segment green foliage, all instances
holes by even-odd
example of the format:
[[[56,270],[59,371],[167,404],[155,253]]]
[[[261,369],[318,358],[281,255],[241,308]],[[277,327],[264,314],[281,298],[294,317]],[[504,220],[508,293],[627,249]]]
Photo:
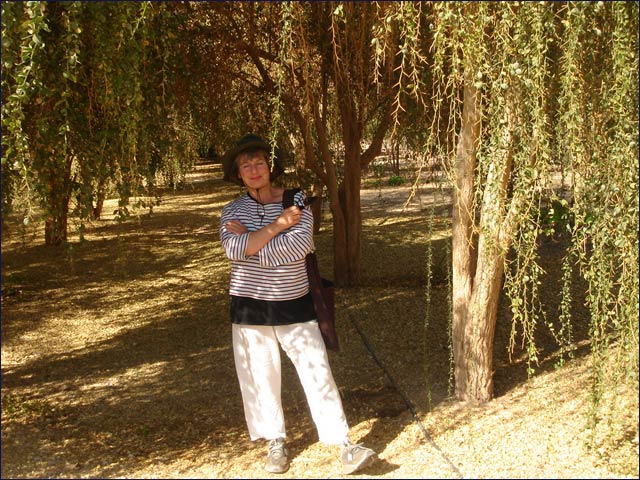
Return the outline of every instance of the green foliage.
[[[480,217],[478,234],[513,228],[504,287],[511,304],[513,319],[511,349],[515,349],[517,332],[521,335],[531,373],[540,353],[535,341],[535,330],[545,324],[554,335],[563,355],[572,351],[570,281],[576,265],[588,283],[587,302],[591,315],[591,336],[594,359],[594,421],[606,390],[623,381],[638,385],[638,111],[638,3],[579,2],[558,4],[537,2],[483,3],[472,5],[442,2],[434,7],[434,98],[442,113],[459,112],[459,90],[470,80],[483,94],[483,122],[476,174],[475,210]],[[562,298],[557,322],[550,319],[557,313],[542,311],[538,296],[543,273],[537,261],[539,238],[547,233],[569,235],[571,243],[563,264]],[[435,151],[453,153],[460,120],[450,118],[447,138]],[[569,183],[568,197],[559,196],[553,181],[558,166]],[[506,202],[490,215],[483,202],[489,192],[494,192],[489,198],[506,198]],[[605,368],[607,356],[614,346],[618,354],[617,368]],[[501,182],[497,171],[510,167],[508,183]]]
[[[402,177],[398,175],[393,175],[388,179],[387,183],[391,186],[396,186],[405,183],[405,179]]]
[[[592,427],[606,410],[605,418],[615,418],[615,396],[605,410],[601,404],[605,391],[621,382],[638,384],[638,150],[638,58],[637,53],[638,7],[637,3],[570,4],[562,23],[565,44],[560,95],[561,114],[557,132],[566,163],[573,176],[571,212],[573,244],[571,255],[576,256],[582,274],[588,283],[587,304],[591,314],[591,331],[594,366]],[[613,347],[618,352],[614,368],[606,364]]]
[[[10,211],[14,199],[19,198],[28,199],[22,207],[24,224],[28,225],[32,212],[30,200],[35,194],[35,188],[33,174],[29,167],[29,139],[24,127],[25,116],[24,104],[30,100],[39,83],[31,61],[44,46],[41,38],[42,32],[48,29],[44,16],[44,5],[33,1],[26,4],[3,2],[2,7],[2,126],[3,130],[2,141],[2,207],[3,215]]]
[[[571,231],[572,227],[575,223],[572,212],[567,200],[553,198],[549,206],[545,206],[541,207],[539,215],[542,231],[546,235],[552,236],[555,234],[567,233]]]
[[[174,94],[174,72],[178,71],[179,55],[169,47],[181,20],[170,5],[149,3],[67,2],[57,3],[27,2],[3,4],[3,60],[3,109],[3,188],[3,213],[21,211],[27,224],[35,212],[34,203],[39,203],[46,221],[45,230],[47,244],[58,244],[66,240],[68,213],[83,220],[92,214],[112,184],[120,200],[119,214],[126,214],[129,197],[157,197],[156,186],[158,174],[171,186],[193,163],[194,135]]]

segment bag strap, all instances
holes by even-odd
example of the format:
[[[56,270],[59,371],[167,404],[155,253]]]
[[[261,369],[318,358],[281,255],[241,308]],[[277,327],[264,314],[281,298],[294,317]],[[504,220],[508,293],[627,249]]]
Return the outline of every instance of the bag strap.
[[[285,189],[283,193],[283,198],[282,202],[283,208],[284,209],[288,208],[294,205],[294,198],[297,193],[301,191],[301,189],[299,188],[296,188],[292,189]]]

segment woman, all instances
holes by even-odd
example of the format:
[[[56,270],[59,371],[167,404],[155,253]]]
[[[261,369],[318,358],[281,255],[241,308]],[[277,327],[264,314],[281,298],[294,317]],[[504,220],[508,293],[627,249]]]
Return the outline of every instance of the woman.
[[[257,135],[250,134],[241,138],[223,158],[224,179],[245,186],[247,193],[223,207],[220,230],[221,243],[231,262],[231,277],[230,286],[233,348],[237,374],[242,394],[245,416],[251,440],[266,439],[269,443],[265,469],[272,473],[285,473],[289,467],[289,457],[285,442],[286,435],[281,396],[281,369],[280,346],[293,362],[303,387],[320,440],[328,444],[342,445],[341,459],[344,473],[352,473],[371,464],[377,456],[372,450],[350,441],[349,430],[339,393],[332,375],[325,346],[317,322],[309,289],[305,261],[306,254],[313,251],[313,214],[305,205],[306,197],[302,191],[294,196],[294,206],[282,209],[283,189],[273,185],[272,181],[283,172],[280,152],[276,148],[272,168],[270,168],[271,147]]]

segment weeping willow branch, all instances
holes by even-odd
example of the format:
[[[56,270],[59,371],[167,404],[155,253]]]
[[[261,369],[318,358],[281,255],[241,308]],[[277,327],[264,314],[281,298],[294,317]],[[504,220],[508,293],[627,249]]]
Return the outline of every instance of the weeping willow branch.
[[[282,15],[282,27],[280,31],[277,70],[275,84],[275,93],[270,100],[273,110],[270,130],[269,133],[269,142],[272,148],[271,150],[272,154],[270,159],[272,167],[275,160],[276,148],[278,144],[278,137],[281,129],[283,108],[282,104],[283,90],[283,85],[286,80],[287,76],[285,71],[288,63],[290,68],[293,68],[293,62],[291,58],[292,44],[292,24],[294,20],[292,12],[293,8],[291,2],[283,2],[281,5]],[[289,55],[289,62],[286,60]]]

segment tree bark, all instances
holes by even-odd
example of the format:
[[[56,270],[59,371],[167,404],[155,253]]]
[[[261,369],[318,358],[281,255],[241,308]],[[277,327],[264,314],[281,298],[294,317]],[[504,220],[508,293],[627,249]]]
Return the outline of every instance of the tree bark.
[[[48,214],[45,220],[45,245],[52,246],[57,246],[62,244],[67,241],[68,210],[69,208],[71,183],[70,179],[71,159],[64,161],[62,172],[58,168],[53,168],[49,175],[49,191],[47,196],[48,210]]]
[[[361,277],[361,237],[362,227],[360,194],[361,188],[361,176],[359,142],[354,141],[345,153],[344,174],[343,182],[340,188],[340,206],[344,220],[344,234],[340,236],[346,241],[345,245],[336,246],[334,254],[343,257],[347,267],[345,272],[340,277],[336,277],[337,283],[342,286],[353,286],[359,284]]]
[[[474,242],[473,233],[474,221],[473,202],[476,159],[480,133],[480,94],[471,82],[467,82],[464,92],[462,120],[454,167],[455,179],[454,197],[452,217],[452,301],[453,311],[452,332],[455,387],[456,398],[467,400],[469,380],[468,357],[469,353],[465,342],[470,316],[474,269]]]
[[[452,331],[454,354],[455,395],[459,400],[480,403],[490,400],[493,396],[493,346],[499,298],[504,270],[505,255],[512,241],[514,226],[514,219],[522,205],[523,193],[516,193],[511,200],[508,212],[504,214],[508,196],[508,185],[513,162],[512,130],[515,124],[513,109],[507,108],[508,126],[502,139],[502,146],[498,153],[489,160],[480,211],[477,246],[473,238],[476,227],[472,205],[477,151],[480,139],[480,95],[470,80],[464,88],[463,115],[455,167],[456,179],[452,234],[453,240],[453,322]],[[507,98],[508,103],[514,99]]]
[[[100,220],[105,200],[106,198],[106,180],[101,179],[99,183],[98,187],[96,191],[96,200],[92,210],[92,215],[94,220]]]
[[[485,247],[479,246],[478,253],[477,274],[475,279],[465,339],[465,367],[467,374],[465,389],[460,398],[466,401],[481,403],[488,401],[493,397],[493,347],[499,296],[504,266],[504,258],[491,246]]]
[[[45,245],[52,246],[58,246],[67,241],[67,216],[66,212],[58,215],[54,214],[49,215],[45,220]]]
[[[314,217],[314,225],[313,230],[314,234],[319,233],[322,221],[323,196],[324,184],[319,180],[317,178],[313,185],[313,191],[312,195],[316,198],[315,202],[311,205],[311,209]]]

